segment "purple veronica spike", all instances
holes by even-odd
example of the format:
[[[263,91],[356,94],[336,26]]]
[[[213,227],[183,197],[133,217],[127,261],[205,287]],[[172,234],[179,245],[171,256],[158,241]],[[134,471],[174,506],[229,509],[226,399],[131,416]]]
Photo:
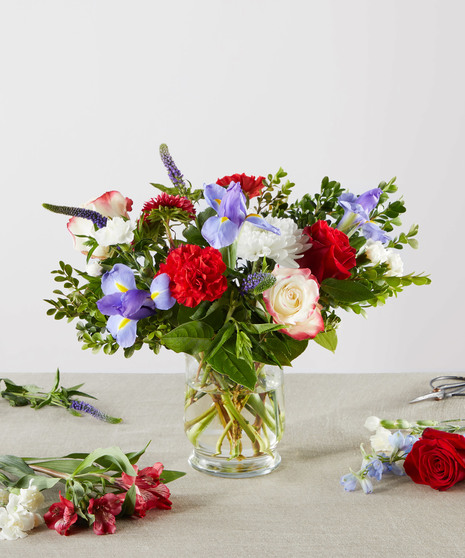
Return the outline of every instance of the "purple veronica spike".
[[[183,179],[183,176],[177,167],[172,158],[169,152],[168,147],[165,143],[160,146],[160,154],[162,161],[166,168],[168,172],[169,177],[171,181],[175,187],[187,187]]]
[[[65,206],[58,206],[50,204],[44,203],[43,207],[53,212],[70,216],[83,218],[92,221],[96,225],[98,229],[105,227],[107,223],[107,218],[101,214],[95,211],[87,209]]]
[[[78,400],[72,400],[69,408],[75,411],[87,413],[96,418],[103,421],[111,423],[118,423],[122,421],[122,419],[113,417],[102,412],[98,409],[92,405],[84,401]]]
[[[226,190],[216,184],[206,185],[204,195],[207,202],[217,213],[217,216],[212,216],[204,223],[201,233],[210,245],[218,249],[231,245],[238,236],[240,228],[246,220],[258,227],[272,232],[276,234],[280,234],[280,230],[266,222],[263,218],[256,214],[247,215],[246,198],[239,183],[232,182]]]

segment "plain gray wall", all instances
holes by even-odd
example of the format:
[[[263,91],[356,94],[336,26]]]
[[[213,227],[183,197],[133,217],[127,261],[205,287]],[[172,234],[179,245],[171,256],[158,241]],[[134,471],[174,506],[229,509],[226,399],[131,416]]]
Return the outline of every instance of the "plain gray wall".
[[[316,190],[326,174],[358,194],[395,175],[408,208],[405,224],[420,223],[420,250],[404,250],[405,271],[430,272],[434,283],[428,287],[411,287],[384,307],[369,310],[369,320],[344,314],[336,356],[313,344],[295,363],[295,371],[346,372],[463,371],[464,198],[464,154],[465,90],[463,64],[465,3],[458,1],[234,1],[18,1],[0,2],[0,48],[2,53],[0,99],[0,175],[3,203],[1,356],[3,373],[19,371],[53,371],[58,365],[63,372],[122,371],[158,372],[183,370],[183,356],[165,352],[156,357],[145,349],[129,360],[84,352],[75,338],[75,326],[46,317],[46,299],[56,285],[49,274],[60,258],[80,268],[84,260],[73,248],[64,217],[50,214],[41,208],[41,202],[77,205],[114,188],[135,200],[135,214],[154,192],[149,182],[168,182],[157,153],[159,144],[165,141],[186,177],[198,186],[235,171],[263,175],[283,166],[297,184],[296,195]]]

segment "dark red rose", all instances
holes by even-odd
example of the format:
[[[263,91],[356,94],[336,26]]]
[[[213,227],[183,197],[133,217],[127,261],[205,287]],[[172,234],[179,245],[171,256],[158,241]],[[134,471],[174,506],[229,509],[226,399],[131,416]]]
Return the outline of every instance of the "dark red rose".
[[[229,186],[231,182],[240,183],[242,188],[243,192],[247,194],[250,199],[259,195],[264,186],[263,181],[266,177],[260,176],[256,178],[253,176],[248,176],[243,173],[238,175],[237,173],[230,176],[226,176],[220,179],[218,179],[216,183],[221,186]]]
[[[49,529],[54,529],[61,535],[68,536],[68,531],[73,524],[77,521],[78,517],[75,511],[73,503],[65,498],[63,498],[60,491],[59,495],[60,501],[51,505],[48,512],[44,514],[44,519],[46,524]]]
[[[199,246],[187,244],[175,249],[170,252],[165,263],[160,266],[160,273],[167,273],[171,280],[170,285],[171,295],[181,304],[188,307],[194,307],[204,300],[211,301],[219,299],[227,288],[227,279],[223,274],[226,269],[220,251],[212,247],[203,248]]]
[[[308,268],[320,283],[326,278],[345,279],[350,277],[350,271],[356,264],[355,254],[356,250],[350,246],[349,240],[346,234],[339,230],[330,227],[326,221],[321,220],[310,226],[305,227],[302,233],[308,236],[311,246],[298,261],[300,268]]]
[[[446,490],[455,484],[465,479],[465,436],[449,433],[427,428],[423,433],[422,437],[413,446],[405,461],[404,466],[405,471],[415,483],[428,485],[437,490],[442,491]]]

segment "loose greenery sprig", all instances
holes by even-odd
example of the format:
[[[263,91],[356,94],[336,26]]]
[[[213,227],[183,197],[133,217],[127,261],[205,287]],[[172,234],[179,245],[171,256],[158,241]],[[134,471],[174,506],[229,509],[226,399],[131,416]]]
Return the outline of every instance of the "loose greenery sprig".
[[[0,378],[0,385],[2,381],[5,386],[4,390],[0,392],[1,397],[8,401],[11,406],[31,406],[31,408],[38,409],[48,406],[54,406],[63,408],[67,410],[72,414],[76,416],[82,416],[82,412],[89,414],[100,420],[111,423],[120,423],[123,419],[113,417],[100,411],[93,406],[77,398],[83,397],[96,400],[95,397],[79,390],[85,384],[83,383],[67,388],[60,386],[60,372],[58,368],[57,370],[53,387],[47,392],[42,391],[42,388],[32,384],[19,385],[12,381],[6,378]]]

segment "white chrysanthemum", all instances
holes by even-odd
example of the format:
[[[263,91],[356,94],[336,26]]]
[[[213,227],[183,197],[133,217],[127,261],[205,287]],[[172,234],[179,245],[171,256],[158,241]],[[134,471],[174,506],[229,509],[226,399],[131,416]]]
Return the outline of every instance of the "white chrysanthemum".
[[[268,223],[278,228],[282,234],[279,235],[259,228],[251,224],[246,221],[241,228],[237,243],[237,257],[251,261],[255,261],[262,257],[273,259],[279,266],[290,268],[299,268],[298,264],[295,260],[299,259],[303,253],[311,246],[293,220],[288,218],[276,218],[269,216],[265,218]]]

